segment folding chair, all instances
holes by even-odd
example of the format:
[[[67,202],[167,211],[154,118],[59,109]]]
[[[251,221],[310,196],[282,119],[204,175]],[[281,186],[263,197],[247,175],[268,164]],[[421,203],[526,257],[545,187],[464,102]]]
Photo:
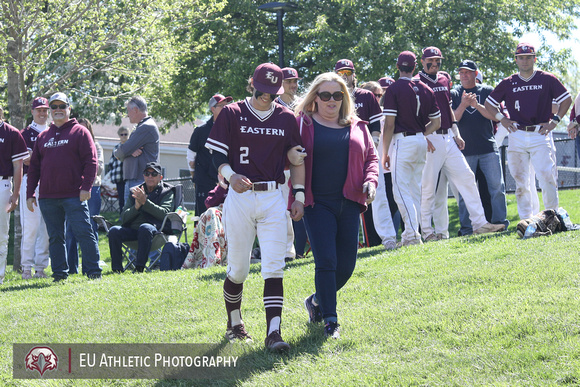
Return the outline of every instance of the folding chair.
[[[158,265],[162,249],[165,244],[169,242],[176,243],[180,241],[183,235],[186,243],[188,243],[187,236],[187,226],[186,224],[187,212],[182,210],[177,211],[183,202],[183,185],[177,185],[172,188],[174,192],[174,200],[171,212],[166,215],[157,233],[153,238],[149,256],[150,260],[150,264],[145,269],[149,272]],[[127,241],[123,243],[122,250],[123,257],[129,262],[125,265],[124,270],[131,269],[135,270],[135,264],[137,257],[138,241]],[[113,225],[101,216],[97,215],[92,217],[99,226],[104,228],[108,235],[110,229]],[[169,222],[171,229],[171,233],[163,233],[162,231]]]
[[[118,212],[118,194],[116,189],[108,189],[105,185],[101,185],[101,195],[102,203],[100,212]]]

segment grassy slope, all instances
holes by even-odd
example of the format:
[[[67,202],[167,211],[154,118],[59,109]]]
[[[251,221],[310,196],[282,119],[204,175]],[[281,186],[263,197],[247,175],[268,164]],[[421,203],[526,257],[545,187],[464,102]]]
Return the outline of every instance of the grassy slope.
[[[263,352],[265,324],[261,297],[263,281],[255,264],[245,287],[243,313],[249,331],[256,343],[246,349],[240,360],[244,366],[237,381],[221,381],[225,384],[270,385],[580,385],[580,324],[578,232],[570,232],[522,242],[511,233],[488,237],[457,238],[387,253],[380,248],[362,249],[354,276],[338,296],[338,310],[343,336],[337,341],[322,340],[322,327],[307,324],[302,301],[313,289],[313,262],[311,257],[290,263],[285,274],[285,308],[283,318],[283,336],[292,346],[290,354],[282,356]],[[66,284],[53,285],[49,280],[23,281],[12,275],[0,291],[3,306],[0,313],[0,385],[206,385],[192,381],[61,381],[43,382],[12,380],[12,342],[82,342],[113,343],[170,342],[191,343],[223,341],[225,322],[222,294],[223,268],[210,268],[202,271],[158,272],[142,275],[105,275],[102,281],[90,281],[75,275]],[[562,205],[569,210],[573,221],[580,221],[577,191],[565,191],[560,193]],[[509,215],[515,219],[515,203],[510,196]],[[103,257],[108,261],[106,246],[102,245]]]

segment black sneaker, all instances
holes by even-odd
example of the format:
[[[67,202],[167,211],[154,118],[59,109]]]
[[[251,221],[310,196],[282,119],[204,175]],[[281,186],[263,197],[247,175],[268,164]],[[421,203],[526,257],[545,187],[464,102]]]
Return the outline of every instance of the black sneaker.
[[[336,322],[330,322],[325,325],[325,327],[324,332],[326,337],[329,338],[338,339],[340,336],[340,331],[339,327],[340,325]]]
[[[232,343],[237,342],[253,343],[252,337],[246,332],[244,323],[233,326],[235,327],[229,327],[227,328],[225,337]]]
[[[278,352],[286,351],[290,349],[290,347],[288,343],[284,342],[278,330],[274,330],[265,340],[265,345],[267,349]]]
[[[314,294],[312,294],[312,295],[305,299],[304,304],[307,311],[309,315],[309,323],[315,323],[322,322],[323,318],[321,310],[319,305],[315,305],[313,302]]]
[[[54,275],[53,273],[53,282],[55,283],[62,282],[66,280],[68,276]]]
[[[101,273],[90,273],[92,274],[88,274],[87,276],[89,280],[98,280],[102,279],[102,277]]]

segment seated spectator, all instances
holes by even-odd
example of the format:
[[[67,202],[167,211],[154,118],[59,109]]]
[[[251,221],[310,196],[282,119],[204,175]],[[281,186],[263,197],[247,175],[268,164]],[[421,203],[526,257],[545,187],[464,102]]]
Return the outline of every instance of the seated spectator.
[[[148,162],[143,173],[145,182],[139,186],[133,187],[121,215],[122,226],[113,226],[109,232],[109,244],[111,256],[111,263],[113,272],[119,273],[123,271],[122,256],[122,243],[126,241],[138,241],[137,257],[135,267],[137,272],[143,272],[148,258],[153,238],[158,231],[166,214],[172,211],[174,197],[173,186],[162,181],[161,166],[155,162]]]
[[[222,219],[223,204],[227,195],[227,186],[220,175],[220,182],[214,189],[209,192],[205,202],[207,209],[201,216],[197,224],[193,236],[193,240],[189,252],[182,265],[182,269],[197,268],[206,268],[216,265],[227,266],[227,244]]]

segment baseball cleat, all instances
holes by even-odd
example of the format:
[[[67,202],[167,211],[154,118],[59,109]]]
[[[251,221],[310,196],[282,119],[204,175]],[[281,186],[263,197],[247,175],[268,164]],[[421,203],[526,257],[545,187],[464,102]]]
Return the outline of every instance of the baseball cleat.
[[[338,339],[340,336],[340,331],[339,327],[340,325],[336,322],[330,322],[325,325],[325,327],[324,332],[326,337],[329,338]]]
[[[315,323],[322,322],[323,318],[321,310],[319,305],[315,305],[313,302],[314,294],[312,294],[312,295],[306,298],[304,302],[305,307],[309,315],[309,323]]]
[[[289,343],[284,342],[278,330],[271,332],[265,340],[265,345],[267,349],[278,352],[286,351],[290,349]]]
[[[233,326],[235,327],[228,327],[226,331],[225,337],[232,343],[238,342],[253,343],[252,337],[246,332],[244,323]]]

